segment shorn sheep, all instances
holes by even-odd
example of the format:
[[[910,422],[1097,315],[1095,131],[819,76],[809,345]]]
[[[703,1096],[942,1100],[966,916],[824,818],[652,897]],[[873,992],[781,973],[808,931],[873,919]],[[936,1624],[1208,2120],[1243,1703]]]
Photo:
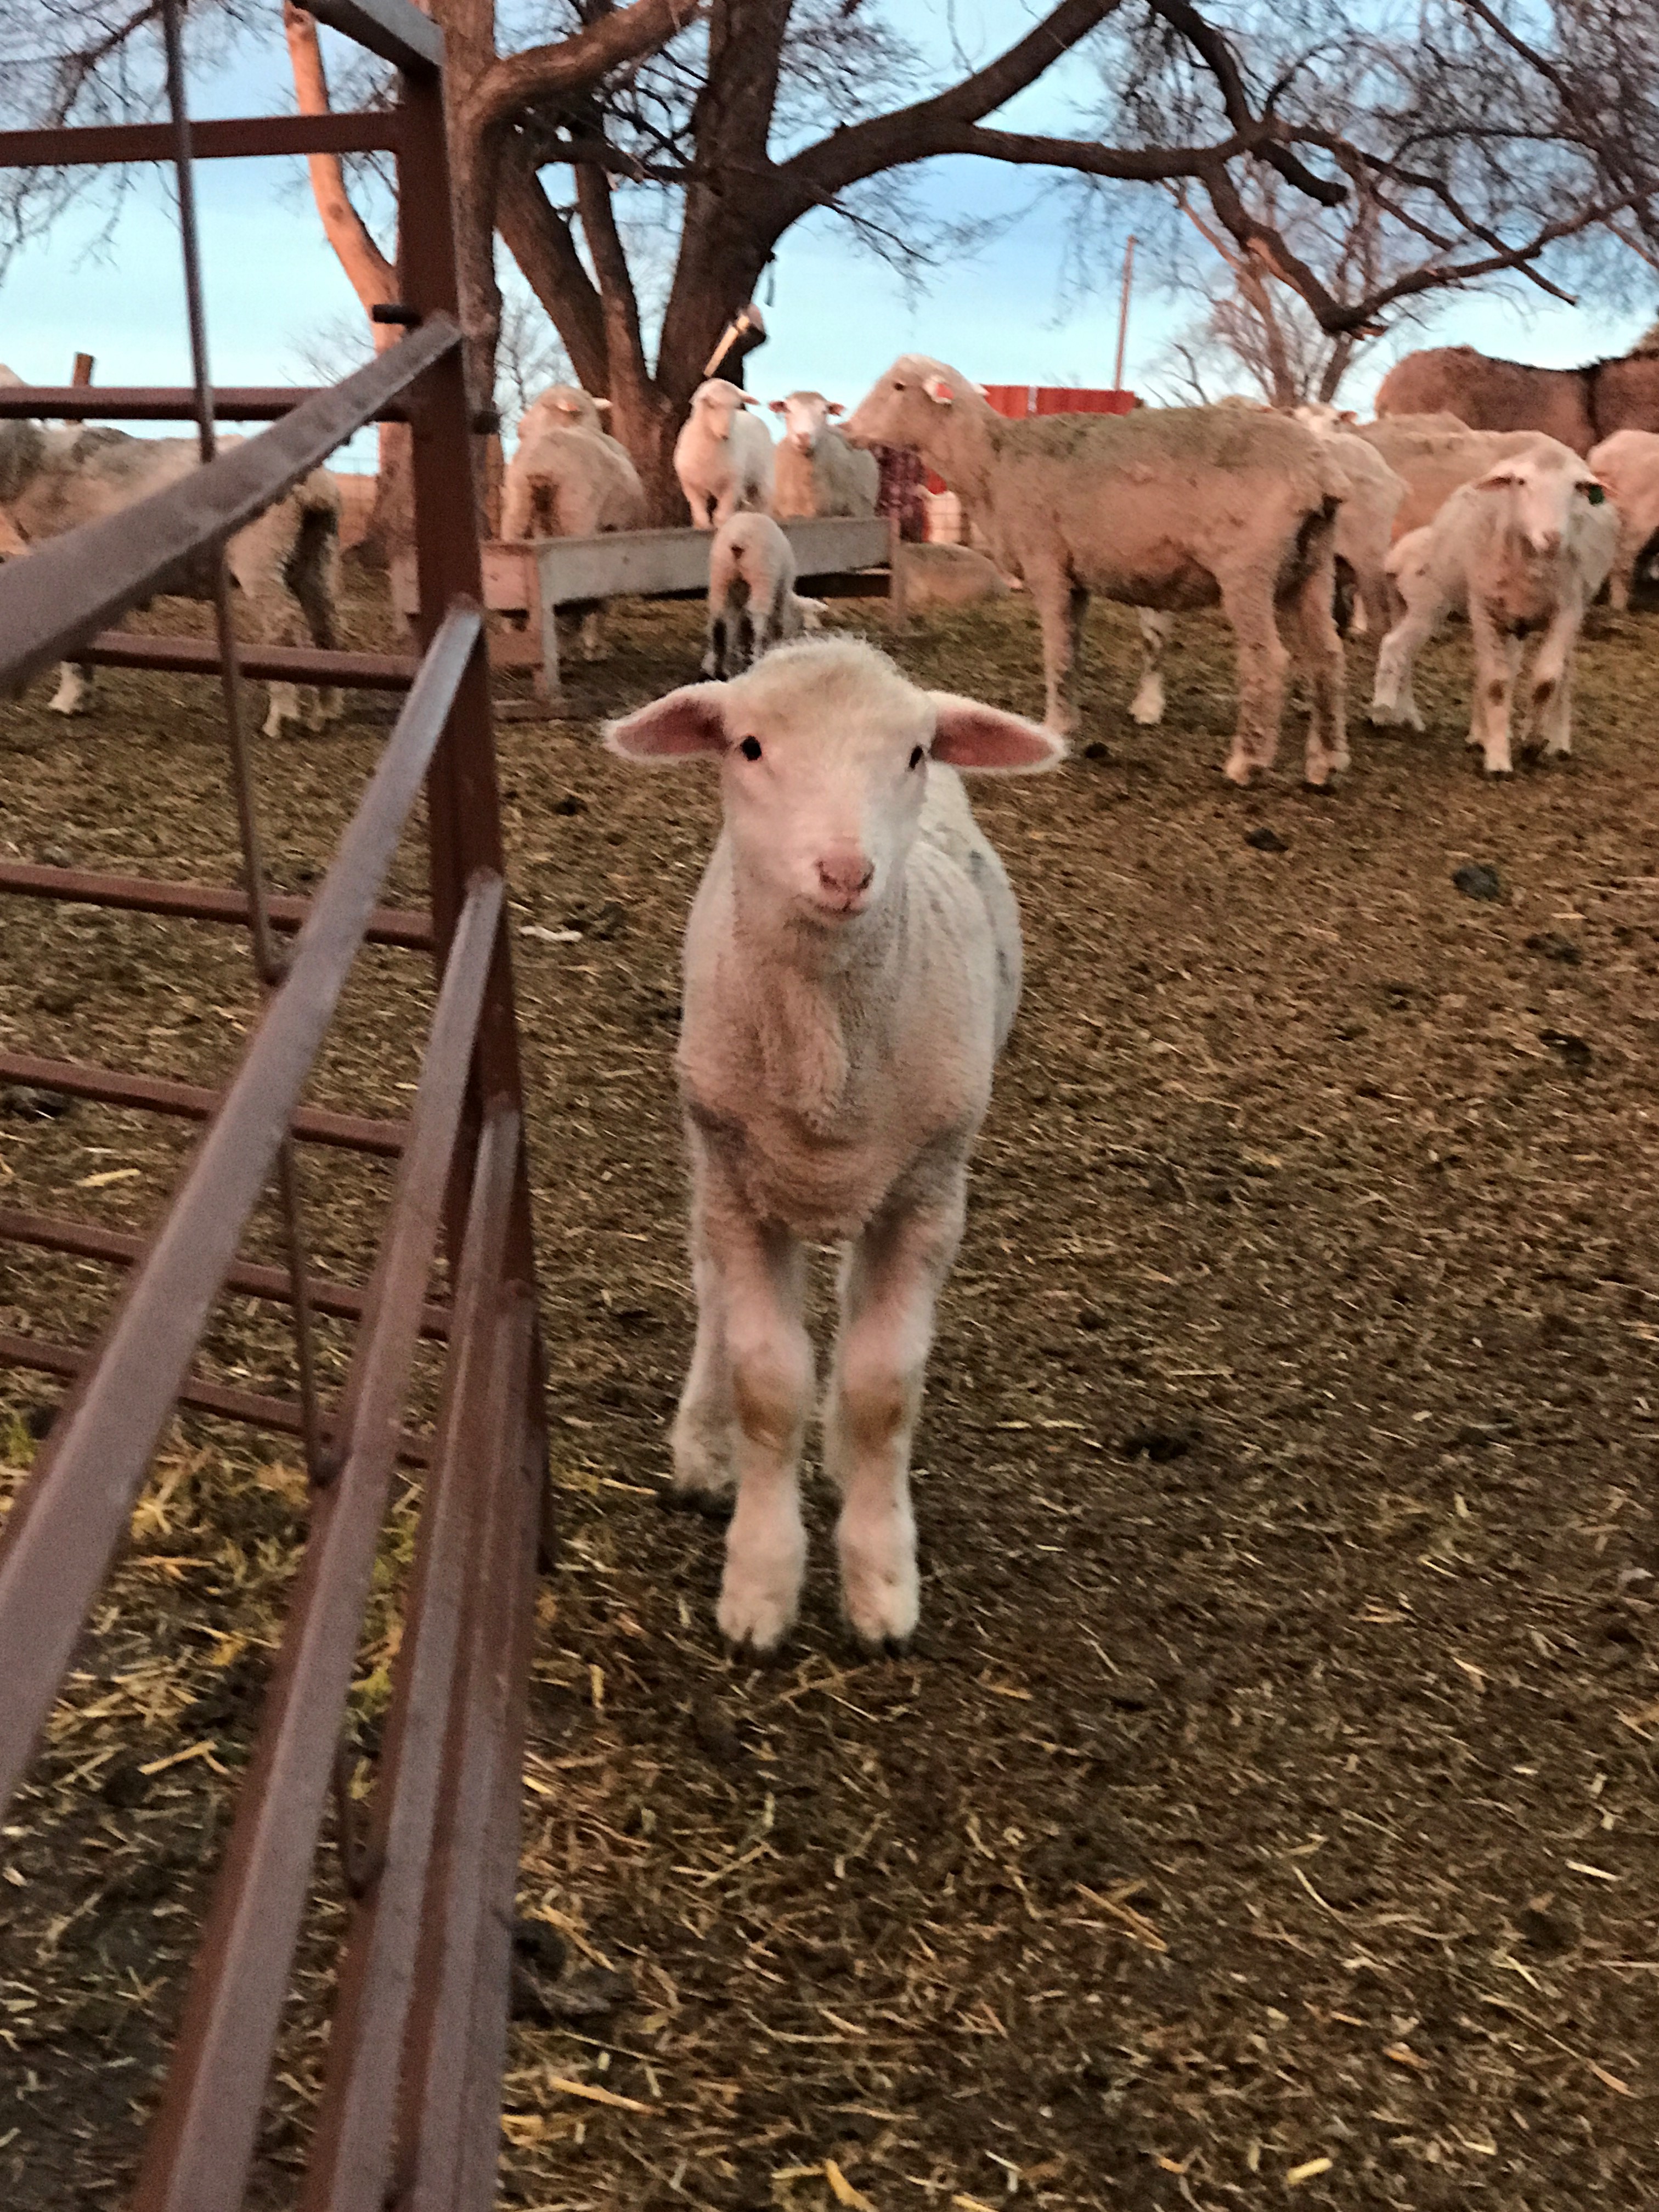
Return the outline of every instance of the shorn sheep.
[[[742,511],[721,524],[711,545],[707,642],[702,665],[704,675],[722,678],[735,676],[771,648],[818,626],[821,603],[798,597],[793,589],[797,571],[793,551],[785,533],[771,517]]]
[[[1617,431],[1591,449],[1589,465],[1610,493],[1620,514],[1620,547],[1608,582],[1610,605],[1617,612],[1627,610],[1640,559],[1659,530],[1659,434],[1634,429]]]
[[[1395,541],[1431,522],[1451,493],[1511,455],[1532,450],[1543,434],[1534,432],[1475,432],[1445,413],[1422,416],[1400,416],[1352,425],[1352,435],[1372,447],[1407,484],[1406,495],[1395,513],[1393,526]]]
[[[138,438],[110,428],[52,428],[21,420],[0,422],[0,551],[15,552],[85,524],[99,520],[182,479],[201,465],[196,440]],[[231,578],[247,605],[253,636],[264,644],[292,642],[301,621],[313,644],[328,649],[336,646],[340,496],[332,477],[319,467],[230,540],[226,550]],[[331,688],[316,691],[305,708],[298,686],[273,682],[263,734],[276,738],[290,721],[321,727],[338,715],[340,697]],[[88,666],[64,662],[49,710],[75,715],[90,707],[94,671]],[[204,567],[177,586],[183,595],[205,598],[212,594],[211,570]],[[226,452],[242,441],[225,437],[219,448]]]
[[[784,520],[823,516],[869,517],[875,514],[879,490],[879,466],[874,456],[850,447],[829,418],[844,413],[843,407],[816,392],[801,390],[772,404],[771,411],[784,417],[783,435],[775,451],[773,514]]]
[[[706,380],[694,393],[688,418],[677,440],[673,459],[677,476],[696,528],[717,527],[739,508],[764,512],[769,507],[773,492],[774,448],[766,426],[745,410],[756,404],[751,395],[724,379]]]
[[[503,539],[522,541],[542,538],[580,538],[644,528],[647,507],[640,478],[626,450],[604,430],[598,403],[579,387],[557,385],[538,397],[521,418],[517,447],[506,471],[501,529]],[[602,610],[591,605],[571,607],[579,618],[583,653],[589,661],[600,656],[602,642]]]
[[[1571,658],[1586,610],[1608,574],[1617,551],[1619,520],[1602,486],[1579,455],[1553,441],[1541,440],[1533,449],[1512,455],[1452,494],[1431,524],[1399,541],[1389,567],[1404,611],[1379,649],[1372,720],[1424,726],[1411,691],[1415,655],[1451,610],[1466,608],[1475,654],[1469,745],[1481,749],[1487,775],[1511,773],[1511,711],[1525,635],[1543,631],[1528,684],[1530,714],[1522,719],[1519,749],[1560,756],[1571,751]]]
[[[830,639],[783,647],[732,683],[690,685],[609,727],[606,743],[629,761],[711,760],[719,765],[725,822],[687,924],[678,1073],[692,1168],[691,1246],[698,1333],[672,1437],[675,1489],[692,1504],[737,1491],[717,1620],[731,1644],[768,1651],[794,1618],[806,1553],[797,1476],[813,1395],[814,1358],[802,1315],[807,1245],[842,1244],[839,1326],[823,1414],[823,1462],[842,1498],[837,1538],[846,1615],[866,1645],[902,1644],[918,1620],[918,1588],[908,1468],[938,1300],[963,1231],[969,1160],[1020,994],[1018,910],[1000,862],[976,825],[956,769],[1030,772],[1055,765],[1065,748],[1052,732],[967,699],[917,690],[865,642]]]
[[[1077,727],[1074,684],[1082,627],[1091,591],[1127,605],[1173,611],[1222,603],[1236,634],[1239,676],[1239,722],[1224,773],[1244,784],[1274,758],[1290,660],[1304,678],[1311,702],[1304,774],[1317,787],[1348,763],[1343,715],[1343,653],[1332,617],[1334,530],[1346,483],[1324,442],[1302,425],[1273,415],[1236,409],[1143,410],[1122,417],[1075,416],[1012,421],[999,416],[965,377],[934,360],[907,355],[881,378],[845,426],[849,442],[910,449],[973,506],[1000,569],[1024,578],[1042,624],[1048,725],[1068,733]]]

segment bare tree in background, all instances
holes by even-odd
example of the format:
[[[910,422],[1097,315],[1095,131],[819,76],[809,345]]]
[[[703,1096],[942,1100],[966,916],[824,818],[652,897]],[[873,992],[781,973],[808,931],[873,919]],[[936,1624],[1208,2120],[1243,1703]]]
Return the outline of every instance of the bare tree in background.
[[[1035,22],[1011,5],[1012,42],[975,60],[950,45],[948,67],[918,46],[915,0],[559,0],[557,38],[502,54],[495,0],[430,0],[447,35],[464,319],[475,389],[492,390],[501,320],[492,241],[499,229],[587,388],[605,396],[662,518],[678,510],[669,453],[687,401],[726,321],[753,294],[780,240],[807,216],[836,217],[890,264],[913,275],[961,249],[965,235],[906,187],[917,166],[946,155],[1059,173],[1091,197],[1080,212],[1119,222],[1126,184],[1179,185],[1241,278],[1257,270],[1303,303],[1320,331],[1356,341],[1422,300],[1510,273],[1559,299],[1576,272],[1596,278],[1595,242],[1659,249],[1659,21],[1630,0],[1060,0]],[[76,120],[90,97],[143,102],[137,76],[119,88],[124,40],[149,14],[144,0],[124,20],[118,0],[0,0],[0,51],[9,23],[47,18],[74,63],[52,96]],[[993,118],[1069,57],[1078,58],[1054,93],[1071,111],[1055,133],[1001,128]],[[673,272],[657,319],[640,279],[641,242],[666,240]],[[1344,263],[1334,237],[1344,224],[1377,247],[1371,266]],[[21,76],[0,81],[0,106],[30,102]],[[549,170],[570,179],[568,204],[544,188]],[[1091,100],[1080,63],[1093,57],[1099,90]],[[76,47],[77,16],[100,29]]]

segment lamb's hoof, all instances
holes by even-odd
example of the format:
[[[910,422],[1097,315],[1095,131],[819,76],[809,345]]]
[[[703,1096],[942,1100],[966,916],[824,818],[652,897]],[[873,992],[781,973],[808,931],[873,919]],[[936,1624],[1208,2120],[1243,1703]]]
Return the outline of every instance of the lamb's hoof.
[[[1259,764],[1249,758],[1232,755],[1224,765],[1222,773],[1227,780],[1241,788],[1248,788],[1255,781],[1260,772]]]
[[[657,1494],[665,1510],[693,1515],[720,1524],[729,1523],[736,1500],[733,1491],[719,1492],[701,1486],[674,1482],[661,1486]]]
[[[919,1584],[914,1561],[907,1561],[892,1570],[843,1573],[843,1600],[847,1622],[863,1649],[872,1653],[893,1652],[908,1646],[915,1632],[919,1618]]]
[[[1514,769],[1509,763],[1486,763],[1483,773],[1487,780],[1497,781],[1512,780]]]
[[[763,1656],[775,1651],[794,1621],[795,1592],[786,1592],[745,1576],[734,1577],[728,1565],[717,1609],[717,1620],[720,1633],[734,1656],[751,1652]]]

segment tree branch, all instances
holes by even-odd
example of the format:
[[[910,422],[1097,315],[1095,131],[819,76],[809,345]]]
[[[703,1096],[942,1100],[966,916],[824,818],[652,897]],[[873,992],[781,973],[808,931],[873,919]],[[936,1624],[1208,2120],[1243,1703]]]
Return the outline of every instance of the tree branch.
[[[523,141],[514,133],[503,141],[498,179],[497,227],[522,274],[557,329],[578,380],[589,392],[607,397],[610,381],[604,316],[599,295],[578,252],[568,225],[550,203]]]
[[[631,4],[609,11],[571,37],[495,59],[469,89],[465,112],[468,127],[482,133],[499,128],[527,108],[551,98],[587,89],[618,67],[644,57],[668,42],[700,14],[704,0],[631,0]]]
[[[325,232],[366,313],[378,303],[395,300],[398,294],[395,270],[377,245],[349,195],[339,156],[314,153],[307,157],[311,186]],[[283,26],[292,67],[297,103],[301,114],[317,116],[330,112],[329,94],[314,18],[289,0],[284,0]],[[373,325],[376,350],[383,349],[398,337],[395,327]]]

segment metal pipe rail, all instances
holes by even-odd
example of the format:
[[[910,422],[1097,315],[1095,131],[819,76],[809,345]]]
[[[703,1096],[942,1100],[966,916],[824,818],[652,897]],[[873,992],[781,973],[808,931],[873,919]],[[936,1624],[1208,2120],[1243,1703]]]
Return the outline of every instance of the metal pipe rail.
[[[16,1787],[125,1531],[157,1442],[179,1405],[307,1437],[314,1490],[310,1529],[252,1761],[241,1785],[133,2212],[232,2212],[245,2198],[395,1462],[429,1469],[365,1856],[356,1869],[305,2212],[358,2212],[396,2200],[427,2212],[485,2212],[493,2198],[536,1545],[547,1504],[543,1375],[488,674],[470,405],[463,376],[438,28],[406,0],[313,0],[313,13],[398,67],[399,100],[391,114],[189,122],[179,64],[179,0],[162,0],[174,118],[170,125],[0,133],[0,165],[174,160],[191,295],[194,384],[187,392],[39,387],[0,397],[0,415],[195,419],[204,465],[179,484],[0,569],[0,688],[67,657],[221,677],[236,762],[241,673],[404,691],[398,718],[323,884],[308,900],[265,891],[250,781],[237,766],[246,887],[168,882],[21,863],[0,864],[0,893],[247,927],[270,994],[224,1090],[20,1053],[0,1055],[0,1078],[207,1122],[164,1215],[146,1237],[0,1209],[0,1238],[119,1267],[126,1277],[95,1352],[0,1334],[0,1358],[69,1382],[59,1415],[0,1533],[0,1808]],[[191,159],[376,148],[397,156],[405,337],[332,389],[210,388],[196,283]],[[123,637],[109,626],[225,542],[367,421],[411,422],[420,658],[238,647],[222,603],[216,641]],[[432,951],[439,990],[410,1118],[390,1122],[299,1103],[348,975],[364,942]],[[292,1182],[294,1138],[364,1150],[396,1163],[385,1233],[364,1285],[325,1281],[306,1262]],[[209,1315],[225,1292],[273,1299],[295,1310],[302,1400],[229,1389],[192,1369]],[[307,1395],[308,1314],[314,1309],[356,1323],[345,1391],[331,1413]],[[404,829],[424,788],[430,912],[376,904]],[[242,1259],[241,1236],[276,1167],[291,1239],[285,1267]],[[404,1411],[420,1339],[438,1342],[447,1358],[435,1431],[412,1435]],[[240,417],[274,426],[214,458],[215,422]],[[453,1296],[433,1296],[441,1249]]]

